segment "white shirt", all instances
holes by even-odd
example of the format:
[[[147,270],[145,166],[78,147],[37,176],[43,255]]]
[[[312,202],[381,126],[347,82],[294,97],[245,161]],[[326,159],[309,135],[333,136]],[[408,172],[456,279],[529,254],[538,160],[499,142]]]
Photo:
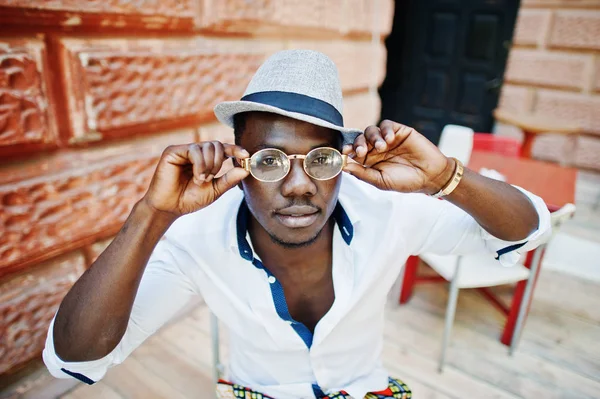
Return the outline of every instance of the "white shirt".
[[[254,257],[246,229],[246,209],[241,190],[234,188],[209,207],[178,219],[155,248],[143,276],[125,335],[118,346],[104,358],[88,362],[63,362],[55,353],[53,343],[53,321],[49,329],[43,358],[51,373],[60,379],[72,376],[89,383],[101,380],[109,367],[119,364],[149,336],[155,332],[195,295],[202,295],[210,309],[228,328],[230,335],[230,381],[279,399],[314,398],[316,385],[325,393],[344,390],[356,398],[363,398],[366,393],[387,388],[388,376],[381,359],[384,317],[383,312],[388,292],[399,274],[408,256],[427,252],[439,254],[463,254],[486,251],[499,257],[505,267],[516,263],[520,254],[537,246],[550,232],[550,217],[542,199],[524,191],[539,212],[539,227],[518,249],[505,253],[501,249],[517,245],[493,237],[480,227],[471,216],[448,202],[421,195],[381,191],[344,173],[335,215],[337,227],[334,231],[332,268],[335,297],[332,307],[318,323],[313,336],[304,325],[291,319],[280,282]]]

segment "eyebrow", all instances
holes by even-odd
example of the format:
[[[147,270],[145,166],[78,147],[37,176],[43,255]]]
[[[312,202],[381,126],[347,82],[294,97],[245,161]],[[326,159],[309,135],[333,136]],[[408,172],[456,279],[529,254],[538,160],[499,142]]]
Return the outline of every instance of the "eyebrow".
[[[284,147],[279,146],[275,145],[270,145],[267,143],[263,144],[260,144],[255,147],[255,152],[260,150],[270,148],[277,149],[287,154]],[[325,142],[311,147],[310,150],[311,150],[318,148],[327,147],[336,148],[330,143]]]

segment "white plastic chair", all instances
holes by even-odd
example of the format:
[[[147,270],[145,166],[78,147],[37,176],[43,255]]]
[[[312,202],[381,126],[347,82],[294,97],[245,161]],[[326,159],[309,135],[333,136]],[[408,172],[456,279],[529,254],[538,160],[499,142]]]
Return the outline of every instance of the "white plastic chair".
[[[489,287],[527,280],[524,295],[520,305],[516,325],[512,337],[509,352],[513,353],[518,343],[526,316],[538,269],[542,259],[542,255],[551,237],[548,241],[536,248],[530,269],[522,264],[518,264],[512,267],[504,267],[490,255],[478,255],[458,256],[452,255],[444,256],[429,254],[423,254],[419,257],[446,280],[450,282],[449,297],[446,310],[444,331],[438,369],[441,373],[445,362],[446,351],[450,336],[455,314],[459,288],[472,288]],[[576,207],[572,204],[567,204],[551,214],[552,236],[557,232],[560,226],[574,215]]]
[[[438,146],[441,152],[448,157],[452,157],[456,158],[466,165],[469,161],[473,145],[473,139],[474,131],[470,128],[462,126],[449,124],[443,127]]]

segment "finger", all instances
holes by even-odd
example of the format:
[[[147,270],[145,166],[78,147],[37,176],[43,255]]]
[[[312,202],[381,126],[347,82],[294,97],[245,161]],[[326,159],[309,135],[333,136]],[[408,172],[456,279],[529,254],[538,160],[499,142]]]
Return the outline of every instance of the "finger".
[[[217,198],[219,197],[227,191],[239,184],[243,179],[249,175],[249,172],[244,169],[239,167],[235,167],[217,179],[213,180],[213,185]]]
[[[221,168],[215,176],[215,178],[221,177],[222,176],[230,170],[235,167],[239,167],[239,164],[235,164],[233,160],[233,158],[225,158],[222,164]]]
[[[225,156],[224,151],[223,144],[217,141],[212,142],[214,149],[214,153],[213,168],[209,172],[209,182],[215,176],[216,176],[222,167]]]
[[[362,165],[354,163],[349,163],[345,166],[344,171],[351,174],[364,181],[378,188],[382,188],[383,184],[382,185],[383,178],[382,180],[381,172],[375,169],[366,167]]]
[[[237,159],[245,159],[251,156],[250,155],[246,150],[239,146],[225,143],[222,143],[222,144],[224,148],[224,154],[228,157],[233,157]]]
[[[385,141],[389,144],[393,143],[395,138],[395,133],[399,129],[401,125],[395,122],[388,120],[383,120],[379,126],[381,133]]]
[[[195,142],[194,144],[178,145],[171,145],[165,148],[162,155],[161,160],[164,160],[164,162],[174,165],[182,166],[192,164],[191,160],[189,156],[189,151],[192,146],[197,145]]]
[[[358,136],[357,136],[355,140],[353,145],[354,151],[357,155],[356,160],[362,163],[362,161],[366,156],[368,152],[368,148],[365,136],[366,135],[362,134]]]
[[[202,144],[202,153],[205,166],[206,182],[211,181],[214,176],[210,174],[214,166],[215,150],[213,142],[207,142]]]
[[[367,141],[378,153],[383,152],[387,149],[387,143],[383,138],[382,133],[379,127],[375,126],[369,126],[365,131],[365,136]]]
[[[200,185],[204,183],[206,175],[205,174],[205,165],[203,157],[201,148],[199,144],[192,144],[188,146],[186,157],[192,164],[193,178],[195,184]]]
[[[394,145],[398,145],[408,138],[412,133],[417,133],[414,129],[408,126],[389,120],[385,120],[380,123],[380,128],[385,136],[388,143],[394,143]],[[391,141],[388,141],[388,136],[390,136]]]
[[[352,144],[347,144],[345,145],[344,145],[342,150],[342,154],[347,155],[351,155],[353,152],[353,148]]]

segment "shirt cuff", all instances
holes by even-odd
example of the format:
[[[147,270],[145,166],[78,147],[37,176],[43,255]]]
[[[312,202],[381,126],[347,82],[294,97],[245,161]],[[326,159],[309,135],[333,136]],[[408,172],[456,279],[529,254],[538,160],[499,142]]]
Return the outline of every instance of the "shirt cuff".
[[[482,237],[485,241],[487,249],[496,254],[496,258],[502,266],[510,267],[518,263],[522,255],[544,243],[550,238],[552,231],[550,214],[546,205],[541,198],[517,186],[514,186],[529,198],[536,210],[539,219],[538,228],[523,240],[515,241],[507,241],[501,240],[493,236],[482,228]]]
[[[75,378],[85,383],[90,385],[98,381],[103,378],[109,368],[113,363],[113,354],[111,353],[104,357],[96,360],[83,362],[66,362],[59,358],[55,351],[54,344],[53,333],[54,321],[54,317],[49,327],[44,349],[42,354],[43,360],[50,373],[57,378]]]

